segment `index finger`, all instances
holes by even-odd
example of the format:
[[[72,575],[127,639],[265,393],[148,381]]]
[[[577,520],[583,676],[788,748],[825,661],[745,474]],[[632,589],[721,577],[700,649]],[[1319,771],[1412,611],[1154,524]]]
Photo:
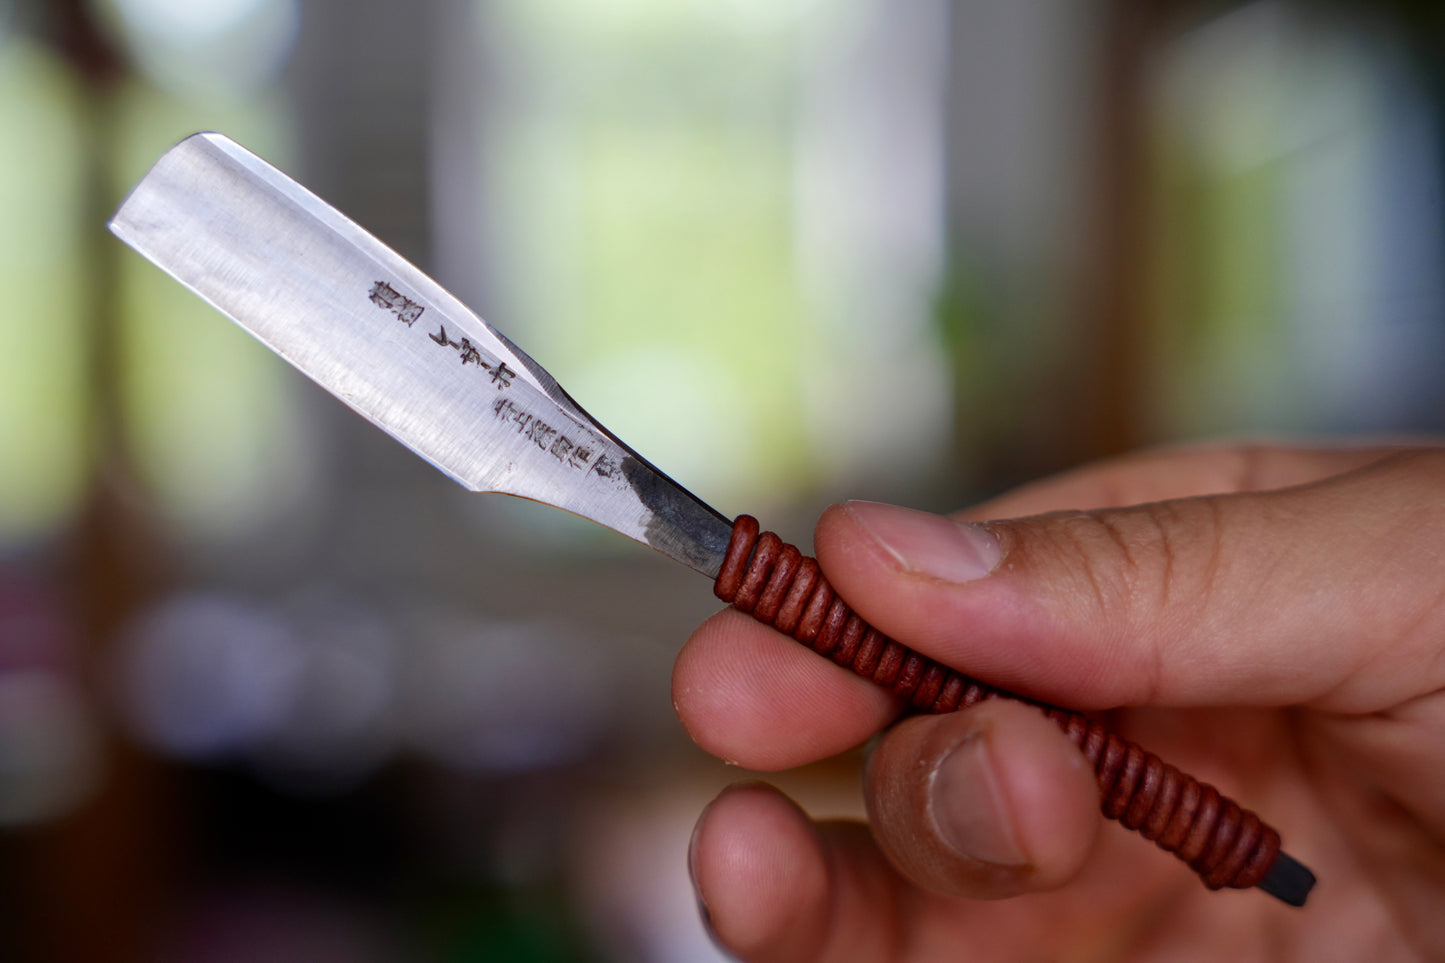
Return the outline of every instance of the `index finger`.
[[[956,514],[964,520],[1015,518],[1062,510],[1088,511],[1205,495],[1262,491],[1307,484],[1368,466],[1407,447],[1421,447],[1418,441],[1412,444],[1279,445],[1262,443],[1206,443],[1154,448],[1094,463],[1026,484]]]
[[[689,639],[676,660],[672,682],[674,706],[685,729],[699,746],[724,760],[755,770],[771,771],[793,767],[831,756],[862,743],[903,711],[901,700],[735,609],[727,609],[708,619]]]

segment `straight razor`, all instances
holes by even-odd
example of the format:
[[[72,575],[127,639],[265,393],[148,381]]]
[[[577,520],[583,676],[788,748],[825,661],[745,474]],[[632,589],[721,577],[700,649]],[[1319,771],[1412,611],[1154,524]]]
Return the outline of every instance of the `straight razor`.
[[[201,132],[170,149],[127,197],[109,225],[117,236],[191,289],[349,406],[469,489],[517,495],[568,510],[644,543],[711,578],[718,597],[891,692],[917,712],[948,712],[994,697],[1016,698],[1039,707],[1074,740],[1098,776],[1102,811],[1188,863],[1210,889],[1258,887],[1292,905],[1302,905],[1315,881],[1313,873],[1279,849],[1280,835],[1249,810],[1080,713],[1019,698],[913,652],[867,625],[832,590],[814,562],[745,515],[731,522],[649,464],[579,407],[544,369],[440,286],[294,180],[222,135]]]

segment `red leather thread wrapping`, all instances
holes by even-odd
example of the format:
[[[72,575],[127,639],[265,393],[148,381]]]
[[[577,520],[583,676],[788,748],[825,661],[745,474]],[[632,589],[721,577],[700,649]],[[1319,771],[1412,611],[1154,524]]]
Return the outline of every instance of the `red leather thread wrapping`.
[[[1265,876],[1280,849],[1280,835],[1250,811],[1079,712],[1045,705],[1005,692],[923,657],[873,629],[840,600],[820,572],[816,562],[770,532],[760,534],[757,520],[744,514],[735,521],[732,537],[714,589],[720,599],[787,634],[814,651],[907,699],[914,710],[932,713],[950,712],[989,698],[1008,697],[1037,706],[1069,736],[1096,770],[1103,813],[1187,862],[1210,889],[1253,887]]]

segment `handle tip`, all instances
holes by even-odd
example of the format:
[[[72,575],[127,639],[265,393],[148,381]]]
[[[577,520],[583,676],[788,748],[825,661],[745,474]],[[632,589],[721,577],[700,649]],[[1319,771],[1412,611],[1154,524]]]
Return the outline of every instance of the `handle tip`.
[[[1302,907],[1315,884],[1316,878],[1313,872],[1281,850],[1265,875],[1256,886],[1291,906]]]

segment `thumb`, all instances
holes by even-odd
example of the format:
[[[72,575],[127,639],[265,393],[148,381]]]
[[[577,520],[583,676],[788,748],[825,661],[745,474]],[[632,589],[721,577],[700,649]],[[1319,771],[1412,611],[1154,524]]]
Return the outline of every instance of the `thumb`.
[[[1426,449],[1309,485],[1273,491],[1190,498],[1118,509],[1058,513],[978,525],[874,503],[848,503],[825,512],[815,537],[818,558],[832,584],[869,623],[918,651],[1003,688],[1082,709],[1127,705],[1313,704],[1334,711],[1371,712],[1445,684],[1445,662],[1431,655],[1445,627],[1439,572],[1445,553],[1445,456]]]

